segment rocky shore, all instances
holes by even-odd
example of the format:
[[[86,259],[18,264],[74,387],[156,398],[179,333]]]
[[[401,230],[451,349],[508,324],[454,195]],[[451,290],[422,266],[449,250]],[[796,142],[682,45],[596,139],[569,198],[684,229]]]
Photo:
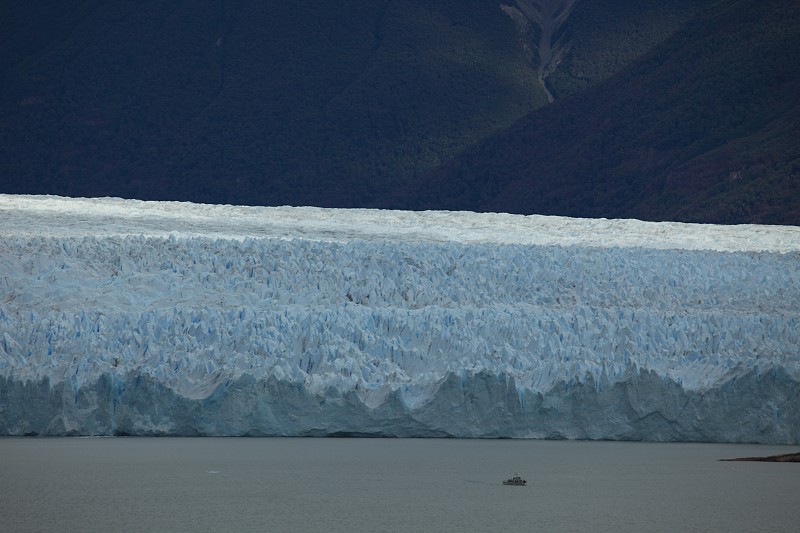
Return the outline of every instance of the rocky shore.
[[[748,457],[729,459],[721,459],[721,461],[744,461],[767,462],[800,462],[800,453],[791,453],[789,454],[784,454],[762,457]]]

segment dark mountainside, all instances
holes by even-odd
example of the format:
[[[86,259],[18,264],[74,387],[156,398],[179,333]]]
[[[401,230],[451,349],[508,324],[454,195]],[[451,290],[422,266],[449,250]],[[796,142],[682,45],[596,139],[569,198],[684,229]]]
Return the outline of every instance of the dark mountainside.
[[[791,0],[506,0],[362,0],[252,3],[226,0],[199,3],[159,0],[86,0],[71,2],[3,3],[0,13],[0,192],[184,200],[214,203],[469,210],[721,222],[800,223],[798,104],[799,5]]]
[[[800,3],[783,0],[742,0],[725,2],[693,20],[686,27],[622,73],[587,90],[527,116],[511,128],[487,140],[409,188],[409,204],[417,208],[458,209],[598,217],[730,223],[800,224],[800,60]]]
[[[483,0],[362,0],[291,2],[205,2],[85,0],[78,7],[49,2],[4,4],[0,13],[0,63],[4,82],[0,94],[2,113],[1,191],[80,195],[115,195],[148,199],[179,199],[219,203],[355,206],[377,199],[392,187],[442,163],[467,146],[507,126],[547,101],[511,21],[496,3]]]

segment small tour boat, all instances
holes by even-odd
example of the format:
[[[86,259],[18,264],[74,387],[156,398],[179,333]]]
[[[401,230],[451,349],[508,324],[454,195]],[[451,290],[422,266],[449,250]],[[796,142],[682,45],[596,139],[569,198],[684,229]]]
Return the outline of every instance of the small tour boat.
[[[503,485],[525,486],[527,482],[526,480],[517,475],[516,475],[511,478],[503,481]]]

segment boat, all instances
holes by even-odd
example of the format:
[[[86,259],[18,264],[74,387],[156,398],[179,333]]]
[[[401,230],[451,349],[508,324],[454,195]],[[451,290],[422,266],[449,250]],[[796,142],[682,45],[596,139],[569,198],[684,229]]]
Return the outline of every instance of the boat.
[[[526,485],[527,481],[519,476],[520,475],[516,475],[511,478],[503,481],[503,485],[524,486]]]

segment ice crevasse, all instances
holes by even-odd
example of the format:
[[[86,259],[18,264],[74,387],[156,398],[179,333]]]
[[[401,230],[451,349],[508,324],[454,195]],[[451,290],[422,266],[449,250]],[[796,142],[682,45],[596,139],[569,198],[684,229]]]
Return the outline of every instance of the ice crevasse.
[[[723,226],[491,214],[217,206],[162,202],[0,195],[0,435],[345,435],[549,438],[788,443],[800,443],[800,227]]]

